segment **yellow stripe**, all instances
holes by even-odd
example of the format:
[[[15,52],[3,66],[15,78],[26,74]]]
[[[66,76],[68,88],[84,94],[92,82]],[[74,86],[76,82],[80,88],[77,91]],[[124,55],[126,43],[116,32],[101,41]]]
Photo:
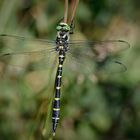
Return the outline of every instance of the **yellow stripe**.
[[[61,118],[55,117],[57,118],[53,117],[51,118],[54,119],[59,120]]]
[[[54,111],[59,111],[61,109],[59,108],[53,108]]]
[[[59,46],[59,49],[63,49],[64,47],[63,46]]]
[[[60,98],[54,98],[54,100],[60,100]]]
[[[58,75],[57,78],[61,78],[63,76]]]
[[[64,58],[64,55],[61,55],[58,57],[63,58]]]
[[[59,66],[60,67],[62,67],[61,63]]]
[[[55,88],[59,90],[61,88],[62,87],[57,87]]]

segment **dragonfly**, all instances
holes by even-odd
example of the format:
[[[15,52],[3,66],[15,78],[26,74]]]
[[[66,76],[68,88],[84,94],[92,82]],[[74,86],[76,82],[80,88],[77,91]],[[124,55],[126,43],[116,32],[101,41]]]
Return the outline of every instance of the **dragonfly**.
[[[62,79],[63,67],[65,60],[65,59],[69,59],[69,61],[74,60],[77,64],[77,62],[81,63],[79,59],[81,59],[83,63],[84,68],[89,68],[90,70],[90,66],[85,64],[89,61],[93,62],[96,61],[100,64],[102,69],[103,67],[101,66],[105,65],[105,70],[107,69],[108,72],[109,67],[107,66],[112,65],[114,68],[115,72],[125,71],[126,69],[125,65],[122,63],[118,61],[114,61],[108,57],[126,49],[130,47],[129,43],[123,40],[106,40],[102,41],[72,40],[70,38],[70,34],[71,36],[73,30],[72,26],[71,26],[64,22],[60,22],[56,27],[57,33],[56,39],[54,40],[39,39],[35,39],[17,36],[16,35],[0,34],[0,48],[1,46],[0,53],[0,61],[4,63],[6,63],[8,58],[8,60],[12,60],[13,57],[17,56],[17,58],[21,56],[27,57],[28,56],[39,55],[45,58],[49,55],[56,55],[57,57],[58,63],[55,80],[55,93],[53,101],[52,118],[52,134],[55,135],[58,124],[60,117],[60,99],[61,95]],[[35,47],[34,49],[32,46],[30,51],[28,46],[24,45],[20,45],[21,42],[25,42],[29,44],[30,44],[30,42],[39,42],[40,46],[39,48]],[[12,45],[12,41],[17,44],[21,46],[15,49]],[[10,65],[16,66],[20,66],[20,64],[14,64],[11,61]],[[84,60],[85,58],[85,62],[84,64]],[[1,43],[4,42],[5,44]]]

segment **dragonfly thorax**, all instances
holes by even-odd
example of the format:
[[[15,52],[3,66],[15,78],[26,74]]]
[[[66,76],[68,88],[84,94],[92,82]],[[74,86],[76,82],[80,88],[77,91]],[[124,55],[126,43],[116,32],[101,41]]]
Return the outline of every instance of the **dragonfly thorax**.
[[[66,52],[68,49],[69,36],[69,32],[63,31],[59,31],[57,32],[56,43],[56,49],[57,51],[64,50]]]
[[[61,22],[61,24],[60,22],[56,28],[57,30],[56,45],[56,49],[57,51],[64,50],[62,51],[67,51],[68,49],[69,36],[70,28],[68,24],[66,23]]]
[[[62,45],[66,43],[68,43],[69,39],[69,32],[63,31],[59,31],[57,32],[56,43],[60,43],[58,44]]]

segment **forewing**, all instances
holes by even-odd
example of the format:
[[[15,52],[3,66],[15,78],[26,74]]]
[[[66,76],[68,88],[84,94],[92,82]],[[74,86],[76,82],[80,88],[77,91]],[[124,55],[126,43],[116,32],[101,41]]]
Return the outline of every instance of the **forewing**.
[[[108,56],[112,56],[121,52],[122,51],[126,50],[126,49],[130,48],[130,44],[127,42],[123,40],[114,40],[98,41],[78,41],[74,40],[76,41],[71,41],[69,44],[71,53],[72,52],[76,52],[77,54],[90,55],[94,56],[98,61],[102,61],[103,60]]]
[[[29,66],[32,69],[43,67],[46,68],[48,67],[51,61],[52,57],[56,55],[55,48],[55,41],[51,41],[43,39],[39,39],[27,38],[11,35],[0,35],[0,64],[1,68],[7,67],[7,66],[12,68],[15,69],[21,69],[25,68]]]
[[[69,49],[68,53],[71,58],[71,60],[74,60],[73,63],[77,63],[76,68],[77,66],[77,70],[79,65],[80,68],[81,66],[84,67],[79,69],[79,70],[86,71],[93,71],[99,70],[103,71],[107,73],[116,73],[121,72],[126,70],[126,66],[116,58],[119,56],[120,52],[130,47],[129,43],[125,41],[121,40],[107,40],[105,41],[71,41],[69,44]]]
[[[27,124],[34,130],[29,130],[31,133],[40,134],[36,137],[42,136],[44,125],[46,121],[46,117],[50,116],[51,112],[50,111],[51,101],[53,96],[53,92],[55,79],[55,75],[58,55],[55,50],[55,41],[51,41],[47,40],[27,38],[17,36],[5,35],[0,35],[0,85],[1,93],[0,95],[3,101],[7,95],[9,100],[12,99],[12,104],[16,104],[19,108],[17,109],[22,108],[20,116],[26,119],[27,116],[21,114],[27,114],[31,117],[27,119],[31,119],[33,124]],[[21,123],[19,118],[19,124],[23,124]],[[34,117],[35,121],[33,122]],[[18,113],[20,112],[15,112]]]

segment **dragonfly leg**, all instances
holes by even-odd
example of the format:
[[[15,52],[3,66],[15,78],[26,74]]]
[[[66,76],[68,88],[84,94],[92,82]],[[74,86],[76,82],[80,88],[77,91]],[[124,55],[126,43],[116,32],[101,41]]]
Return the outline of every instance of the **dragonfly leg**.
[[[70,34],[73,34],[74,32],[75,25],[74,20],[74,18],[71,22],[70,27]]]

